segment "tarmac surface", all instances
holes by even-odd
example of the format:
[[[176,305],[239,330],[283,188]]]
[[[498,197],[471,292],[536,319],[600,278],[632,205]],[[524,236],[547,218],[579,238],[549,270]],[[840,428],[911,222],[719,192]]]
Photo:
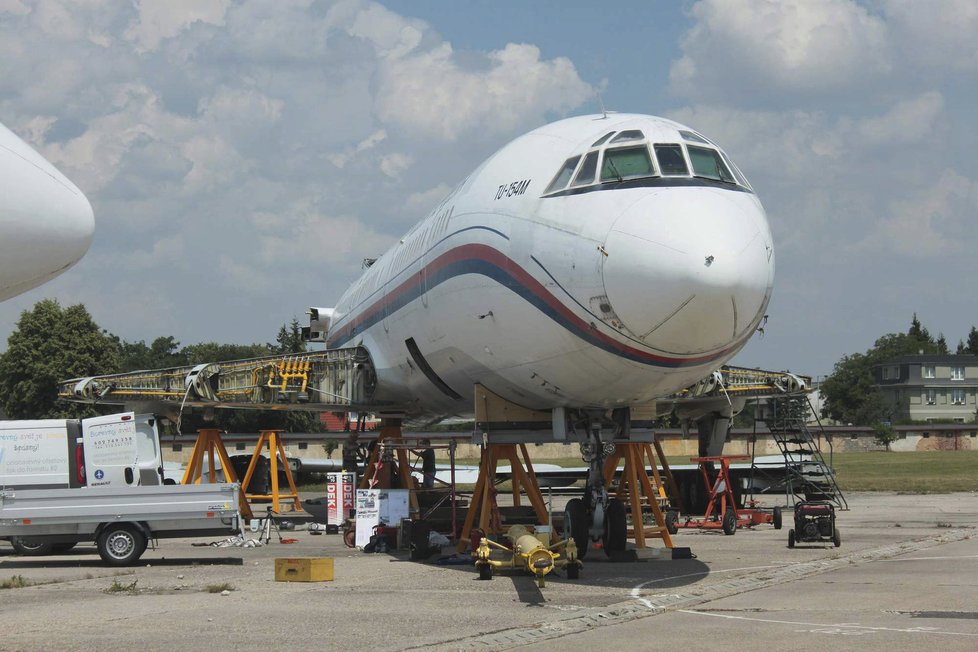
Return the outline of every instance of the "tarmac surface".
[[[270,545],[255,548],[192,546],[202,540],[163,540],[131,569],[105,567],[91,546],[80,546],[64,556],[20,557],[0,541],[0,585],[18,576],[27,587],[0,589],[0,650],[222,649],[246,645],[250,649],[463,649],[600,650],[629,647],[638,649],[745,650],[802,647],[807,650],[939,648],[944,651],[978,649],[978,494],[915,495],[868,493],[847,495],[851,510],[837,513],[843,546],[803,544],[787,549],[788,510],[782,531],[765,524],[726,537],[718,531],[680,530],[673,544],[691,547],[696,559],[673,560],[657,539],[632,562],[610,562],[600,550],[589,551],[578,581],[554,572],[540,589],[532,576],[500,571],[491,581],[480,581],[472,563],[446,564],[411,562],[406,551],[372,554],[345,547],[339,535],[314,535],[308,531],[284,532],[295,544],[280,544],[273,533]],[[274,582],[275,557],[334,557],[335,580],[321,583]]]

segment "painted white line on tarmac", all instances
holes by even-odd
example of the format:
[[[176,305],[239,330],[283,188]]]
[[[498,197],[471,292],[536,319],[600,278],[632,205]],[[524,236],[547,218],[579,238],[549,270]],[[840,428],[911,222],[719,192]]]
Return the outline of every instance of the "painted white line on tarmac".
[[[630,597],[643,604],[650,609],[656,608],[649,600],[640,596],[641,591],[648,586],[654,584],[693,577],[745,571],[752,570],[759,570],[786,566],[782,564],[777,565],[770,565],[746,567],[712,571],[701,571],[682,575],[672,576],[650,580],[639,584],[632,588],[629,593]]]
[[[973,559],[978,559],[978,555],[965,555],[963,556],[943,556],[921,557],[904,558],[882,559],[877,561],[886,562],[908,562],[930,560],[950,560]]]
[[[756,622],[801,626],[813,628],[804,631],[813,633],[862,634],[881,632],[929,634],[978,638],[978,633],[968,633],[945,631],[929,627],[898,628],[873,626],[865,626],[854,623],[831,623],[827,624],[784,620],[757,618],[727,614],[710,613],[694,610],[679,609],[678,612],[687,614],[737,620]]]

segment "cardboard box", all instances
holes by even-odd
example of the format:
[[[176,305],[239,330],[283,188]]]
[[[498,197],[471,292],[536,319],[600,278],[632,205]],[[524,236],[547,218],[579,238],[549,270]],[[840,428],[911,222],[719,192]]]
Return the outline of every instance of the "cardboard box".
[[[333,558],[275,558],[275,581],[315,582],[330,581],[334,580],[334,573]]]

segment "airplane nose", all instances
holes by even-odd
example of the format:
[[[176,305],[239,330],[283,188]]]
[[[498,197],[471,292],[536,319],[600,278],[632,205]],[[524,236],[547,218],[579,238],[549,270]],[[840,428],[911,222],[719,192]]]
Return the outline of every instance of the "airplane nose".
[[[772,242],[763,208],[752,194],[709,188],[676,188],[649,195],[627,209],[614,223],[606,239],[603,278],[609,307],[621,325],[646,344],[658,350],[678,354],[697,354],[723,349],[754,330],[766,307],[772,286],[774,262]]]
[[[10,131],[0,125],[0,164],[4,173],[0,179],[0,194],[4,199],[0,207],[0,226],[5,234],[0,246],[4,271],[0,283],[0,301],[30,289],[59,274],[73,265],[88,251],[95,229],[93,209],[85,195],[57,169]]]

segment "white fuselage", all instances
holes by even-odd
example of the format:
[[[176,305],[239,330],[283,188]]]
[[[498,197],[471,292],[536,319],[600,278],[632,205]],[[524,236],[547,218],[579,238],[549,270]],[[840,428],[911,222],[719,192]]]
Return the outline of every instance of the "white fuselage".
[[[51,164],[4,126],[0,124],[0,301],[25,292],[57,276],[78,262],[88,249],[94,232],[94,219],[92,209],[84,194]]]
[[[573,118],[548,125],[514,140],[487,160],[352,285],[336,306],[328,335],[328,346],[363,345],[370,353],[378,375],[377,399],[417,404],[419,413],[470,414],[473,408],[473,383],[479,383],[515,403],[531,408],[627,406],[667,395],[700,380],[733,356],[755,331],[771,296],[774,268],[773,243],[764,210],[738,170],[714,145],[682,125],[652,116],[612,115]],[[563,182],[551,183],[563,167],[570,168]],[[597,164],[594,182],[586,181],[591,164]]]

